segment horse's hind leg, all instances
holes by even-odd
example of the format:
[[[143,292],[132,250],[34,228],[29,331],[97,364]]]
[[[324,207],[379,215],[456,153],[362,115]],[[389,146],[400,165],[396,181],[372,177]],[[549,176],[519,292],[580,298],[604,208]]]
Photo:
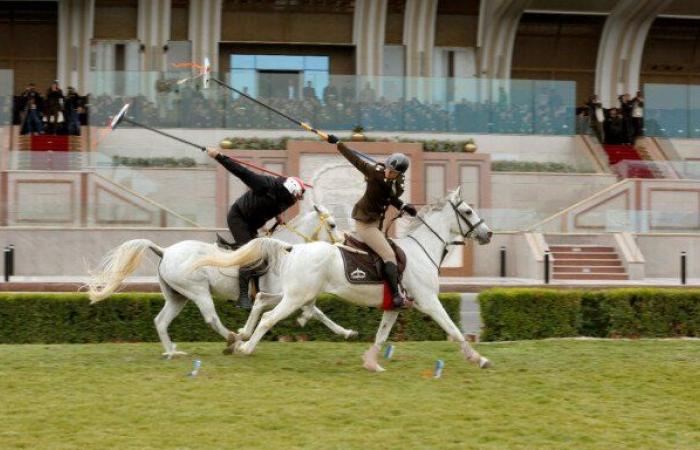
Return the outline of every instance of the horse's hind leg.
[[[357,331],[345,328],[336,323],[327,316],[318,307],[313,304],[302,307],[303,313],[298,317],[297,321],[300,326],[305,326],[308,320],[312,318],[318,320],[335,334],[342,336],[346,339],[354,338],[358,335]]]
[[[421,302],[416,302],[415,305],[418,310],[428,315],[454,340],[460,342],[462,352],[467,360],[477,365],[481,368],[487,368],[491,366],[491,362],[486,358],[482,356],[471,347],[457,326],[448,315],[436,294],[426,304]]]
[[[238,336],[223,325],[216,312],[213,300],[207,286],[207,289],[198,289],[188,293],[189,298],[196,304],[205,321],[213,330],[219,334],[230,343]]]
[[[187,353],[176,350],[176,346],[169,337],[168,328],[173,319],[180,313],[187,302],[187,298],[178,293],[168,286],[160,277],[159,281],[165,301],[164,306],[154,320],[155,326],[164,349],[163,355],[169,358],[179,355],[184,355]]]
[[[377,358],[382,346],[387,340],[391,330],[398,316],[399,312],[394,310],[389,311],[384,311],[379,328],[375,337],[375,342],[363,355],[363,367],[368,370],[374,372],[382,372],[386,370],[378,364]]]
[[[305,299],[302,301],[293,300],[286,294],[278,305],[272,310],[264,313],[250,340],[236,343],[235,349],[236,353],[249,354],[253,352],[257,344],[266,333],[277,323],[287,317],[310,299]]]

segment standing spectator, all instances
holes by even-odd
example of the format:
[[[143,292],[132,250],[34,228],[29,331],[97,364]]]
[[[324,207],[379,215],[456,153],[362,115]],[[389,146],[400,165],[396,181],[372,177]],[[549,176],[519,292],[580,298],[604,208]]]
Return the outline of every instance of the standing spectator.
[[[36,90],[34,84],[30,83],[21,95],[21,107],[22,111],[21,116],[21,134],[39,134],[43,133],[43,124],[40,111],[41,111],[43,101],[40,95]]]
[[[592,95],[587,103],[589,114],[588,114],[591,126],[598,139],[601,144],[605,144],[605,114],[601,103],[597,95]]]
[[[641,91],[637,91],[636,97],[631,100],[632,108],[632,118],[633,140],[634,142],[639,137],[644,135],[644,99]]]
[[[80,135],[80,125],[79,114],[83,104],[81,97],[78,94],[73,87],[69,86],[67,89],[68,93],[64,100],[65,119],[67,126],[68,135]]]
[[[609,111],[609,116],[605,123],[605,128],[606,144],[622,144],[626,143],[625,129],[623,117],[621,116],[618,108],[611,108]]]
[[[59,86],[58,80],[54,80],[51,86],[47,92],[46,101],[46,112],[47,132],[50,134],[57,134],[64,121],[63,111],[64,109],[64,96],[62,91]]]
[[[623,133],[624,143],[629,144],[633,142],[632,110],[633,106],[629,94],[626,94],[619,96],[620,108],[623,124],[624,129]]]

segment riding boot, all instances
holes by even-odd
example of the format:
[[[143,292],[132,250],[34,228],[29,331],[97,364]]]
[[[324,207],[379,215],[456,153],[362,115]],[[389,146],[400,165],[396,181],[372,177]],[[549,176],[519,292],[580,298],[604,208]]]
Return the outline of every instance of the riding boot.
[[[383,275],[389,286],[392,296],[392,303],[394,308],[402,308],[406,306],[404,297],[401,294],[399,290],[399,277],[397,264],[393,262],[383,262]]]
[[[238,308],[250,310],[252,307],[252,302],[249,296],[249,283],[251,278],[251,274],[250,270],[241,268],[239,271],[239,291]]]

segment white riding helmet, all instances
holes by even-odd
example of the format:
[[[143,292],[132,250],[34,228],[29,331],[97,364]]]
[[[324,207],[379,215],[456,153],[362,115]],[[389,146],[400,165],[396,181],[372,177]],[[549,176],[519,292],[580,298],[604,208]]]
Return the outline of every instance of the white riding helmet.
[[[299,198],[303,197],[305,190],[304,183],[300,178],[294,177],[287,177],[283,184],[284,186],[294,197]]]

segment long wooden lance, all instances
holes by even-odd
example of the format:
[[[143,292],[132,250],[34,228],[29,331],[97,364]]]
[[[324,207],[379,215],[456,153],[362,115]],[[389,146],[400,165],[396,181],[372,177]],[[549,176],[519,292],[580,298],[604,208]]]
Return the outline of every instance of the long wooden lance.
[[[126,104],[122,108],[112,119],[108,125],[111,130],[115,129],[122,123],[128,123],[138,127],[143,128],[169,138],[206,152],[206,147],[179,137],[173,135],[141,123],[127,117],[126,114],[129,108],[130,104]],[[241,160],[237,158],[229,157],[233,160],[238,163],[275,176],[286,177],[286,175],[270,170],[252,163]],[[304,185],[308,187],[313,188],[311,184],[304,182]]]

